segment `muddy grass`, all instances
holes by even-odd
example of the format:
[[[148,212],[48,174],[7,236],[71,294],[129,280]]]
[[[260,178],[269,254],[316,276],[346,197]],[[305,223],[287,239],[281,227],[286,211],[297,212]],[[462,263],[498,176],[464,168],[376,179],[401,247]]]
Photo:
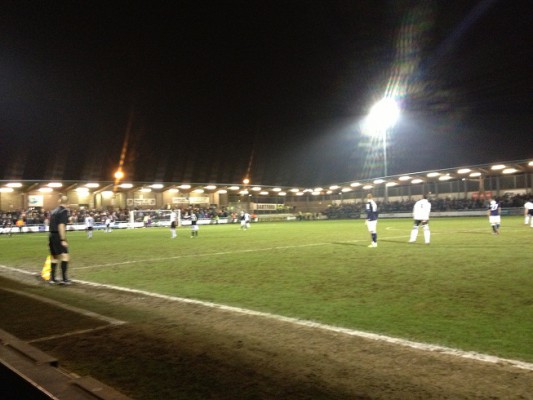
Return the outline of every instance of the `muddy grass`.
[[[37,339],[34,345],[59,358],[62,367],[80,375],[90,375],[136,399],[425,399],[533,399],[533,372],[506,365],[492,364],[398,346],[249,315],[242,315],[197,305],[180,303],[76,285],[69,287],[44,287],[32,278],[13,275],[17,282],[0,279],[0,289],[4,287],[31,292],[43,296],[53,295],[63,301],[128,323],[56,339],[38,340],[60,330],[70,331],[100,327],[106,323],[0,290],[3,300],[0,305],[0,328],[28,341]],[[31,311],[35,317],[30,324]]]

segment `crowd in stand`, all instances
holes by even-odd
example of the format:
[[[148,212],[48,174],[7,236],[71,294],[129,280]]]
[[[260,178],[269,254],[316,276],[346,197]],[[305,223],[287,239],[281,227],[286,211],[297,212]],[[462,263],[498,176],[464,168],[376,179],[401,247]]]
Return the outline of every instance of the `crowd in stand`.
[[[39,208],[32,208],[27,210],[0,211],[0,228],[11,226],[48,225],[50,211]],[[91,213],[96,223],[104,223],[108,217],[114,222],[123,221],[129,221],[129,208],[121,208],[114,210],[92,209],[71,209],[70,223],[84,223],[87,214]],[[437,211],[480,210],[486,209],[487,200],[479,199],[465,199],[431,198],[432,210]],[[344,203],[339,205],[331,205],[321,213],[329,219],[358,218],[364,211],[364,203]],[[213,208],[192,207],[181,209],[182,218],[187,218],[192,212],[200,219],[209,219],[216,221],[220,218],[229,218],[234,222],[238,220],[237,214],[224,209],[220,210]],[[377,202],[380,213],[411,212],[415,201],[410,199],[405,201]],[[528,195],[505,195],[498,199],[502,208],[522,207],[532,197]],[[139,210],[136,217],[142,220],[156,221],[161,218],[159,210]]]
[[[0,228],[4,227],[40,225],[48,225],[51,210],[45,210],[41,208],[31,208],[27,210],[0,211]],[[72,209],[70,215],[69,223],[74,224],[83,224],[87,215],[91,214],[96,224],[103,223],[109,218],[113,222],[125,222],[129,221],[130,210],[126,208],[119,208],[115,210],[105,209]],[[217,210],[213,208],[192,207],[181,209],[181,214],[185,219],[193,213],[200,219],[212,219],[225,218],[232,215],[225,210]],[[161,210],[138,210],[135,217],[139,221],[145,221],[147,226],[162,219],[169,219],[161,216]],[[237,219],[235,212],[235,219]]]
[[[485,210],[489,200],[479,199],[461,199],[439,198],[429,198],[432,205],[432,211],[442,212],[447,211]],[[359,218],[359,216],[365,212],[365,203],[346,203],[330,206],[321,212],[329,219]],[[415,200],[403,200],[405,201],[381,202],[377,201],[378,207],[381,213],[393,213],[412,212]],[[529,199],[530,195],[505,195],[498,199],[502,208],[506,208],[523,207],[525,203]]]

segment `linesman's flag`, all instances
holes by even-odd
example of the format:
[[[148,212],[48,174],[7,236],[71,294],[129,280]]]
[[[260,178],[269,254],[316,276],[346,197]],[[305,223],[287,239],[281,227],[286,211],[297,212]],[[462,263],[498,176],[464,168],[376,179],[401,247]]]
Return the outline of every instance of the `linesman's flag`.
[[[48,281],[50,280],[51,276],[51,257],[52,256],[48,255],[45,261],[41,272],[41,276],[43,280]]]

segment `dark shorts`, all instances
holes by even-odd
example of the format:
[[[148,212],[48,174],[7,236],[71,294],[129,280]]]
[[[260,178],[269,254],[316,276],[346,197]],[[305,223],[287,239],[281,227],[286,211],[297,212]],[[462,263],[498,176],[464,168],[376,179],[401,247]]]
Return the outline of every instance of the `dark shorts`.
[[[414,220],[414,225],[416,226],[418,226],[423,225],[421,226],[427,225],[429,221],[427,220],[423,221],[425,220]]]
[[[93,229],[93,227],[87,227],[88,232],[89,231],[92,231]]]
[[[528,215],[531,216],[533,216],[533,209],[529,209],[528,211]]]
[[[68,248],[62,245],[61,246],[61,242],[60,237],[58,233],[50,233],[49,236],[49,247],[51,255],[56,256],[62,254],[68,253]]]
[[[171,227],[172,229],[176,228],[176,221],[172,221],[171,223]]]

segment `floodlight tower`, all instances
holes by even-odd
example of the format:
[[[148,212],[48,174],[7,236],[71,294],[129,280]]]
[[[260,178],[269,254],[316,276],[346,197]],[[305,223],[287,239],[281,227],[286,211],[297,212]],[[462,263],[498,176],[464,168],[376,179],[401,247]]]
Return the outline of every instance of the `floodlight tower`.
[[[364,133],[370,136],[381,138],[382,142],[383,156],[384,177],[388,176],[387,159],[387,133],[395,126],[400,114],[400,110],[395,100],[390,97],[385,97],[372,106],[364,124]],[[388,189],[385,184],[385,202],[388,198]]]

